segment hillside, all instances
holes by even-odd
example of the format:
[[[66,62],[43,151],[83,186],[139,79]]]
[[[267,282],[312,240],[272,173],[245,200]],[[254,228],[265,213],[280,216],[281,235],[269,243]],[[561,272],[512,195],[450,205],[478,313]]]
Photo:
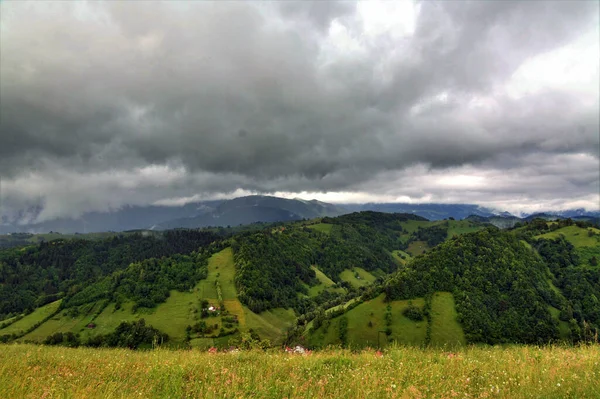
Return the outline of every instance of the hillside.
[[[246,333],[263,346],[300,343],[314,348],[335,345],[354,347],[374,346],[387,347],[395,342],[419,346],[461,346],[467,343],[533,343],[588,340],[598,327],[599,268],[592,265],[598,247],[594,228],[566,221],[552,222],[537,220],[510,231],[502,231],[473,220],[427,220],[416,215],[363,212],[319,219],[255,226],[251,229],[179,230],[160,232],[58,240],[0,251],[1,340],[68,345],[124,345],[130,347],[150,347],[159,336],[162,343],[172,347],[224,347],[241,344]],[[131,328],[143,331],[138,341],[124,340]]]

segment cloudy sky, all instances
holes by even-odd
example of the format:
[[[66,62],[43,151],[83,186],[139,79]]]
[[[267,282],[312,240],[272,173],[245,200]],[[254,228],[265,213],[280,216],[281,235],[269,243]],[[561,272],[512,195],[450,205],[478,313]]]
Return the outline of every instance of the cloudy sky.
[[[600,16],[598,1],[351,2],[154,2],[134,1],[90,2],[5,2],[0,2],[0,154],[1,196],[5,212],[36,204],[44,206],[39,221],[94,210],[116,209],[126,204],[179,204],[195,200],[264,193],[337,202],[415,202],[474,203],[515,212],[579,207],[600,208],[599,133]]]

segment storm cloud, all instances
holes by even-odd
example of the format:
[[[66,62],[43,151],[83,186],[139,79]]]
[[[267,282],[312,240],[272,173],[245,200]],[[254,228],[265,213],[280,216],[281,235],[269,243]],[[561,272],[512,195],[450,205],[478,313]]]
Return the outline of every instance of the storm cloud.
[[[4,207],[16,209],[25,204],[43,204],[41,219],[77,215],[84,211],[116,209],[126,204],[172,203],[250,193],[274,193],[315,197],[343,202],[362,199],[389,201],[468,202],[511,210],[578,206],[594,209],[599,208],[599,69],[599,3],[594,1],[391,2],[2,2],[0,6],[0,169]]]

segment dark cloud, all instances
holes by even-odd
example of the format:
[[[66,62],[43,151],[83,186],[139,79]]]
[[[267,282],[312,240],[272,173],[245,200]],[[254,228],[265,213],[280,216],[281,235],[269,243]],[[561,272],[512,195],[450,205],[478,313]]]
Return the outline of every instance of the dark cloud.
[[[58,214],[156,201],[163,198],[230,193],[238,189],[262,192],[352,192],[372,190],[374,195],[444,192],[448,187],[397,190],[386,185],[392,176],[401,180],[417,164],[431,173],[445,173],[463,167],[494,171],[511,170],[531,176],[560,176],[567,167],[557,166],[550,175],[529,165],[531,153],[551,160],[562,154],[588,154],[578,177],[569,177],[573,190],[584,196],[597,194],[599,145],[598,88],[576,89],[567,84],[524,90],[518,72],[528,61],[595,34],[593,51],[598,52],[598,2],[417,2],[412,21],[408,11],[390,17],[386,10],[365,14],[365,3],[301,2],[254,3],[204,2],[2,3],[0,42],[0,172],[5,180],[2,195],[10,203],[41,199]],[[529,185],[521,188],[527,201],[553,196],[553,191],[534,192]],[[145,176],[154,167],[162,168],[159,180]],[[391,22],[389,32],[373,29]],[[597,64],[591,84],[598,84]],[[483,200],[464,193],[464,200]]]

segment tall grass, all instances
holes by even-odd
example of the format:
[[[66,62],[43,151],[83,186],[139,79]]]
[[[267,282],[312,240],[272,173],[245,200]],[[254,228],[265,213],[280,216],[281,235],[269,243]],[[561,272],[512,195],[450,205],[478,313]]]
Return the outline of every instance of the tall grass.
[[[157,350],[145,352],[113,349],[64,348],[14,344],[0,346],[0,398],[135,398],[139,397],[178,398],[237,398],[242,397],[265,398],[453,398],[598,398],[600,394],[600,346],[564,347],[469,347],[453,353],[440,348],[425,350],[400,346],[386,351],[380,356],[372,349],[354,353],[344,350],[331,350],[301,355],[256,351],[216,354],[197,351],[179,351]]]

